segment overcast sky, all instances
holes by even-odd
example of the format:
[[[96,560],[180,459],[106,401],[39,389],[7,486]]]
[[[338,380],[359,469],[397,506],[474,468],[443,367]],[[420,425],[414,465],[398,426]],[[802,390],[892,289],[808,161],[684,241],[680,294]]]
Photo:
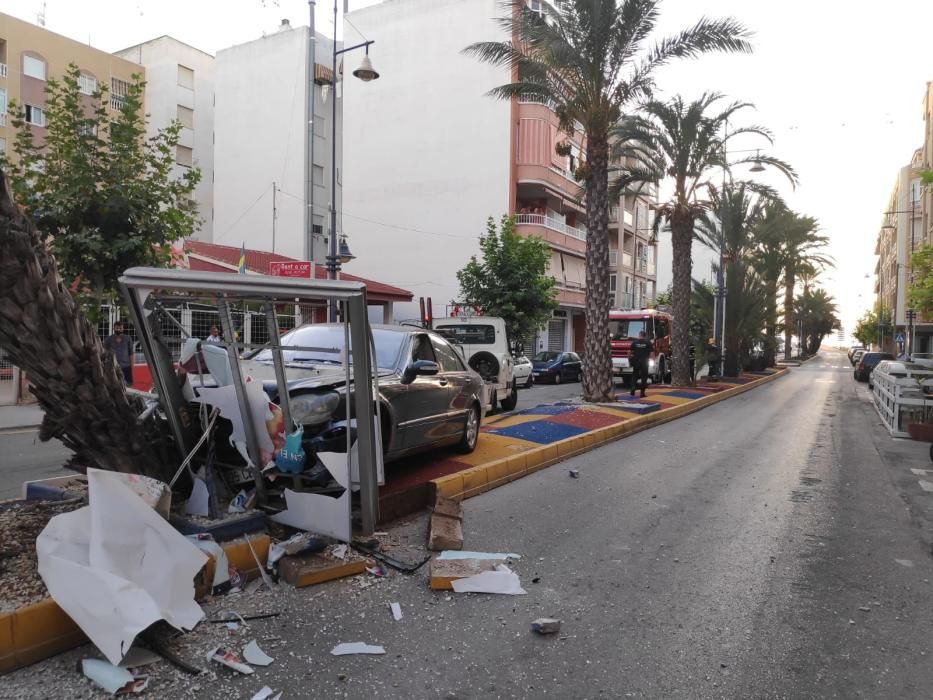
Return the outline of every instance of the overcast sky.
[[[921,109],[926,81],[933,79],[933,51],[928,40],[933,22],[933,3],[926,0],[893,0],[873,5],[847,0],[667,0],[662,5],[661,32],[673,31],[695,21],[700,15],[737,17],[755,32],[755,53],[747,56],[707,57],[666,67],[657,76],[663,93],[694,97],[709,89],[757,105],[737,121],[766,125],[776,136],[772,153],[792,163],[801,177],[795,192],[773,173],[761,178],[780,189],[795,210],[817,217],[831,241],[830,251],[838,266],[824,275],[826,287],[836,296],[847,331],[872,303],[875,241],[882,214],[899,168],[908,163],[915,148],[922,146],[923,126]],[[111,52],[166,33],[210,53],[274,30],[282,17],[296,25],[308,23],[309,3],[301,0],[0,0],[0,11],[32,21],[45,5],[46,28]],[[317,31],[332,32],[331,0],[318,0]],[[375,0],[350,0],[350,10],[372,4]],[[742,143],[735,148],[758,147],[759,142]],[[378,47],[373,48],[373,61],[378,61]]]

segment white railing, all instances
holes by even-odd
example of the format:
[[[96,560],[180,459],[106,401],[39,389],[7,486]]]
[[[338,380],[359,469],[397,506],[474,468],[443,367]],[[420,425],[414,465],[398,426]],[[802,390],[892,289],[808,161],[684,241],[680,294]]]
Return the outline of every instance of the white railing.
[[[610,249],[609,254],[609,263],[610,267],[614,269],[618,266],[618,249]]]
[[[6,63],[0,63],[0,77],[5,78],[7,77],[8,73],[8,67]]]
[[[623,252],[623,268],[631,269],[633,266],[633,258],[632,253],[628,252]]]
[[[878,370],[872,371],[873,396],[875,408],[891,435],[897,437],[909,437],[906,426],[911,422],[922,422],[924,414],[933,411],[933,397],[924,397],[918,383],[933,379],[933,369],[908,369],[905,377],[897,377]]]
[[[535,225],[542,226],[561,233],[575,237],[581,240],[586,240],[586,229],[582,228],[575,228],[549,216],[538,214],[518,214],[515,218],[516,224]]]
[[[519,104],[537,104],[545,106],[553,112],[556,112],[556,104],[553,100],[536,95],[523,94],[519,96],[518,100]],[[574,126],[575,130],[582,135],[586,133],[581,122],[574,120]]]
[[[578,184],[572,172],[569,171],[554,165],[550,165],[550,170],[563,177],[574,184]]]

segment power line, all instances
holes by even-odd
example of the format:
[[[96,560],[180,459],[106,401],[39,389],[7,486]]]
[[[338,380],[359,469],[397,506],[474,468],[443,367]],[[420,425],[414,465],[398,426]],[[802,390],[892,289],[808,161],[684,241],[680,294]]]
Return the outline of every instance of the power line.
[[[246,210],[223,232],[225,234],[231,232],[236,226],[255,206],[267,193],[271,185],[267,185],[267,186]]]

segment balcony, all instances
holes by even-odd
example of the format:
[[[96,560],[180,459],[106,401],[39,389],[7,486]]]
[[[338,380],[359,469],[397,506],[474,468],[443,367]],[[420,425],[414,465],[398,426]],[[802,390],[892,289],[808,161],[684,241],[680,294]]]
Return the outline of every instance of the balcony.
[[[622,267],[626,269],[632,269],[633,265],[633,258],[632,253],[627,251],[623,251],[622,263]]]
[[[609,266],[613,269],[617,268],[618,264],[618,249],[610,249],[609,254]]]
[[[554,100],[547,99],[536,95],[526,95],[528,94],[519,96],[518,101],[519,104],[537,104],[546,107],[553,112],[556,112]],[[586,133],[581,122],[575,121],[574,124],[574,129],[582,135]]]
[[[8,74],[8,67],[6,63],[0,63],[0,78],[6,78]]]
[[[575,228],[549,216],[538,214],[517,214],[515,220],[517,224],[524,225],[542,226],[553,231],[577,238],[582,241],[585,241],[587,232],[585,228]]]

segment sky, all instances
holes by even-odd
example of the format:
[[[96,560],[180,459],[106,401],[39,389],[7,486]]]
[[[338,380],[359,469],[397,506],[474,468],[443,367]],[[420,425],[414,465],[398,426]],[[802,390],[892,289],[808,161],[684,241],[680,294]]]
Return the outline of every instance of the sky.
[[[656,76],[661,97],[679,94],[692,99],[707,91],[723,92],[729,99],[753,102],[755,107],[737,115],[736,123],[764,125],[775,134],[773,147],[759,140],[735,141],[734,149],[761,148],[791,163],[799,174],[799,184],[794,190],[777,173],[763,173],[759,179],[778,188],[794,210],[818,218],[837,266],[823,275],[823,284],[835,297],[847,332],[873,302],[874,244],[898,169],[909,162],[914,150],[922,145],[923,127],[921,108],[926,82],[933,79],[933,52],[927,39],[933,23],[933,3],[926,0],[889,0],[881,5],[845,0],[664,0],[657,36],[669,34],[695,22],[700,16],[737,18],[753,32],[754,53],[747,55],[708,56],[665,66]],[[284,17],[295,26],[308,24],[309,4],[306,0],[5,0],[0,0],[0,11],[34,22],[44,6],[46,28],[112,52],[166,33],[210,53],[273,31]],[[331,33],[333,5],[330,0],[317,1],[316,31]],[[379,0],[350,0],[351,11]],[[661,272],[658,281],[669,280],[671,275]]]

